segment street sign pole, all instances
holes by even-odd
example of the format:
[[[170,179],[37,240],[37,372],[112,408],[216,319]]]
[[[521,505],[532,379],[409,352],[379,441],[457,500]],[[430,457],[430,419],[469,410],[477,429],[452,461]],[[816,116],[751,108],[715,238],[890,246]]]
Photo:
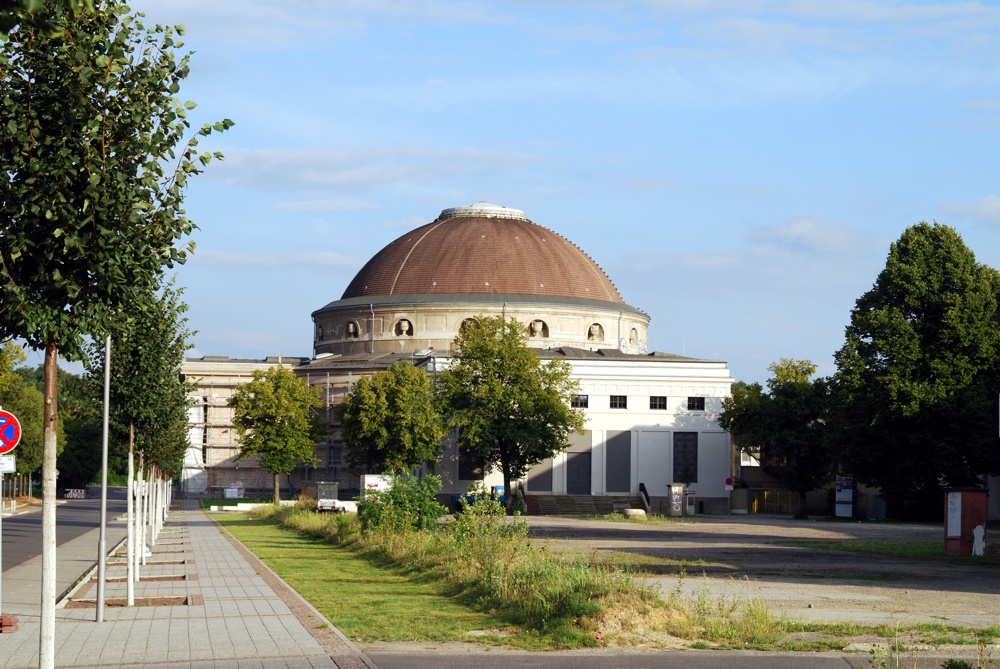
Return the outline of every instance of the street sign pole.
[[[14,415],[5,411],[0,406],[0,455],[7,454],[15,448],[21,437],[21,430],[20,423]],[[2,524],[3,500],[3,478],[4,468],[0,464],[0,613],[2,613]],[[10,462],[13,463],[13,457],[9,456]]]
[[[106,567],[107,486],[109,413],[110,364],[111,344],[111,336],[108,335],[105,343],[103,413],[102,446],[102,464],[100,525],[98,555],[98,574],[96,616],[96,623],[104,622],[105,592]]]

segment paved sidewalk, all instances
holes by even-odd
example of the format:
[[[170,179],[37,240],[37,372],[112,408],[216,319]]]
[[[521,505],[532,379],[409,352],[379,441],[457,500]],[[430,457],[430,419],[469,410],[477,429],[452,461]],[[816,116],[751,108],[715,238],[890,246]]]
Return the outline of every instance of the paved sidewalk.
[[[56,609],[56,667],[136,667],[172,669],[376,669],[374,664],[313,608],[203,512],[196,501],[179,500],[180,508],[173,509],[135,588],[135,607],[113,606],[114,598],[125,597],[125,565],[119,557],[108,558],[105,622],[98,624],[92,602],[96,595],[96,583],[86,583]],[[39,613],[41,558],[37,557],[2,574],[3,613],[18,615],[20,628],[16,633],[0,634],[0,665],[6,669],[38,667]],[[61,546],[57,554],[58,593],[67,589],[96,562],[97,530]],[[107,546],[114,547],[126,533],[122,518],[109,523]]]

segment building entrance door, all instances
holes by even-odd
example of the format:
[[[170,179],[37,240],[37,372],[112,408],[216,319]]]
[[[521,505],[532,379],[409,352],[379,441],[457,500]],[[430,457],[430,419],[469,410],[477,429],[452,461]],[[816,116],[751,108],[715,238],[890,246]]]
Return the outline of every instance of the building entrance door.
[[[567,453],[567,494],[572,495],[591,495],[591,452],[585,452]]]

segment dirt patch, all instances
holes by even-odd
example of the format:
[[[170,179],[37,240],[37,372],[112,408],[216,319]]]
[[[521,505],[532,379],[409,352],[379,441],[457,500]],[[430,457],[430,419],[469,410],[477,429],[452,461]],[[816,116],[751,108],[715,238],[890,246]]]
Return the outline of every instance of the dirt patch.
[[[184,606],[201,604],[198,597],[190,596],[166,596],[164,597],[134,597],[134,606],[140,607],[163,606]],[[63,608],[72,609],[79,609],[96,608],[97,599],[74,599],[66,602]],[[127,607],[127,598],[106,598],[105,607]]]
[[[1000,567],[959,565],[935,561],[901,559],[787,545],[781,542],[808,539],[873,539],[903,541],[943,541],[941,526],[925,525],[796,520],[763,516],[698,518],[682,522],[634,523],[546,516],[528,518],[534,543],[551,549],[589,554],[630,553],[651,564],[648,573],[638,575],[645,583],[665,593],[680,592],[683,596],[737,599],[761,598],[775,613],[800,622],[840,622],[867,625],[908,625],[928,623],[985,628],[1000,623]]]

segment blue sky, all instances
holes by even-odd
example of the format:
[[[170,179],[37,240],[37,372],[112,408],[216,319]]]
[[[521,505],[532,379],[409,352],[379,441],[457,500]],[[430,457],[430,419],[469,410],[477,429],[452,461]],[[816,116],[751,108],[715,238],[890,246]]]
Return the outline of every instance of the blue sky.
[[[889,244],[909,225],[931,219],[955,227],[981,262],[1000,268],[1000,6],[978,2],[696,0],[562,1],[333,0],[325,1],[143,0],[132,5],[152,22],[186,25],[193,70],[180,96],[197,102],[193,125],[231,117],[237,126],[205,147],[227,154],[189,187],[186,209],[197,225],[196,253],[180,270],[198,354],[252,357],[311,354],[311,312],[338,298],[365,261],[391,240],[449,207],[484,200],[524,210],[529,218],[575,241],[610,275],[627,302],[651,315],[650,349],[728,361],[736,379],[764,381],[768,364],[782,357],[811,359],[828,375],[852,307],[883,267]]]

